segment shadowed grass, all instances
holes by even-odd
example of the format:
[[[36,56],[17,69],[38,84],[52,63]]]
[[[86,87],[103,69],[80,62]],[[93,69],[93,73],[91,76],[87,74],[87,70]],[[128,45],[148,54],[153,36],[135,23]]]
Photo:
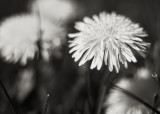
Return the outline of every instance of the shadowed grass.
[[[15,114],[19,114],[18,113],[9,95],[5,87],[1,81],[0,79],[0,85],[2,89],[3,90],[5,95],[7,98],[9,102],[12,107],[13,110]]]

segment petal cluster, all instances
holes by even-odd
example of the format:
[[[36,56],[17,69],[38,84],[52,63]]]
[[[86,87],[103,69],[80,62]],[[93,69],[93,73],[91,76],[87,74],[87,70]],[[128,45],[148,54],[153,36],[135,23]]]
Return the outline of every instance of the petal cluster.
[[[121,15],[118,15],[114,12],[110,14],[103,12],[98,15],[94,15],[92,20],[92,18],[85,17],[82,22],[78,22],[75,24],[75,28],[80,32],[68,34],[70,38],[74,38],[73,40],[69,41],[70,43],[69,47],[71,48],[69,53],[73,53],[72,57],[77,61],[80,60],[79,66],[80,65],[82,65],[87,61],[92,59],[91,67],[89,68],[94,69],[96,66],[98,70],[100,70],[104,61],[105,65],[108,65],[110,71],[113,71],[114,66],[117,73],[118,72],[119,72],[120,67],[120,63],[122,63],[127,69],[127,61],[130,62],[137,62],[137,61],[132,52],[131,49],[132,48],[137,51],[140,55],[144,56],[144,53],[146,49],[146,47],[150,45],[149,43],[145,43],[141,38],[147,36],[147,35],[139,25],[139,24],[134,23],[128,18]]]
[[[7,61],[17,63],[15,62],[19,62],[23,65],[25,65],[26,64],[28,59],[33,59],[35,55],[36,52],[39,51],[37,45],[37,41],[39,40],[39,36],[38,34],[40,29],[39,28],[39,20],[37,16],[36,15],[24,14],[23,15],[19,15],[8,18],[1,23],[0,30],[0,48],[1,56]],[[64,34],[64,32],[61,28],[61,27],[48,21],[43,20],[41,23],[41,28],[43,32],[42,36],[41,40],[42,39],[43,44],[42,48],[45,50],[54,46],[56,47],[60,46],[61,40],[63,40],[65,39],[61,39],[59,33]],[[59,45],[55,45],[55,42],[59,42]]]

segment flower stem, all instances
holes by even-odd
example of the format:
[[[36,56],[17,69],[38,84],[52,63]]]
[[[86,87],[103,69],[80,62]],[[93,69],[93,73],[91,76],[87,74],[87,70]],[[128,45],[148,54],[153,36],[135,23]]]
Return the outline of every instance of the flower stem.
[[[0,79],[0,87],[1,85],[3,92],[4,90],[4,93],[6,96],[9,102],[10,103],[15,114],[18,114],[14,105],[5,87],[1,81]]]
[[[111,81],[113,81],[113,78],[112,73],[107,71],[107,74],[105,71],[101,80],[101,84],[99,90],[99,94],[97,102],[97,108],[95,112],[95,114],[101,114],[101,111],[102,107],[106,92],[107,89],[109,89],[109,84],[106,84],[106,80]]]
[[[90,110],[90,112],[93,108],[93,104],[92,91],[91,82],[90,73],[88,73],[87,80],[87,89],[88,99],[88,103]]]
[[[100,114],[101,112],[102,105],[106,91],[106,87],[107,86],[103,85],[100,87],[99,94],[100,92],[98,99],[98,104],[96,112],[96,114]]]
[[[44,113],[42,114],[46,114],[48,107],[48,105],[50,94],[47,94],[47,96],[45,104]]]

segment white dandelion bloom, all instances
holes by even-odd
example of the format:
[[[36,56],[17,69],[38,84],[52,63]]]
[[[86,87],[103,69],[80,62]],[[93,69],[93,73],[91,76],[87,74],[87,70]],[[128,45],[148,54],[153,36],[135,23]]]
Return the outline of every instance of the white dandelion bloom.
[[[42,17],[42,18],[46,18],[51,20],[54,21],[63,22],[67,22],[69,20],[74,18],[76,14],[76,12],[75,14],[76,6],[74,2],[70,0],[37,0],[33,2],[31,8],[31,10],[34,14],[34,12],[37,13],[37,11],[40,12],[40,13]]]
[[[10,62],[15,62],[13,63],[19,62],[23,65],[25,65],[26,64],[28,59],[33,59],[35,55],[36,52],[38,51],[37,42],[39,40],[38,36],[39,30],[39,20],[37,16],[35,15],[23,14],[25,15],[20,15],[8,18],[1,23],[0,30],[0,46],[1,56],[6,60]],[[65,40],[60,37],[64,32],[61,27],[57,25],[44,20],[41,23],[41,28],[43,32],[42,37],[42,43],[43,41],[42,47],[45,51],[46,50],[54,46],[57,47],[59,47],[61,42],[61,40]],[[59,42],[58,43],[58,44],[55,43]]]
[[[69,47],[71,48],[70,53],[74,52],[72,56],[75,60],[76,61],[77,61],[81,58],[79,65],[79,66],[84,64],[87,61],[93,58],[90,69],[92,69],[96,67],[99,71],[101,67],[104,60],[106,66],[108,63],[109,71],[113,71],[113,67],[115,67],[117,73],[118,71],[119,73],[120,65],[119,61],[120,62],[127,68],[127,61],[130,62],[135,62],[137,61],[132,52],[130,48],[132,48],[136,50],[139,54],[144,55],[143,53],[146,49],[146,46],[149,46],[149,43],[146,43],[142,41],[141,37],[144,37],[148,35],[143,31],[143,28],[140,28],[139,25],[134,23],[129,19],[121,15],[118,15],[115,13],[108,14],[104,12],[99,14],[99,16],[95,15],[94,14],[93,19],[86,17],[82,20],[85,22],[78,22],[75,24],[75,28],[81,32],[68,34],[70,38],[74,38],[70,43]]]
[[[159,103],[159,97],[160,93],[159,84],[157,80],[153,77],[152,77],[150,72],[147,69],[143,68],[141,69],[139,69],[133,79],[124,78],[119,81],[116,85],[124,89],[141,99],[149,104],[154,107],[158,107]],[[104,106],[106,107],[105,112],[105,114],[151,114],[152,111],[147,107],[133,98],[125,94],[120,91],[115,89],[111,89],[110,93],[107,98]]]

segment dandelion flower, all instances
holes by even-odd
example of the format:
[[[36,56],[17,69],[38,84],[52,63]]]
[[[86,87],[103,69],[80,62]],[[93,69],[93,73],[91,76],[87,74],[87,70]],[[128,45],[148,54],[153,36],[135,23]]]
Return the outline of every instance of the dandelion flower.
[[[46,18],[52,20],[52,21],[65,22],[70,19],[74,18],[75,16],[75,12],[76,8],[75,3],[69,0],[36,0],[36,1],[32,3],[32,5],[31,9],[33,13],[37,13],[37,11],[40,12],[40,13],[42,17],[42,18]]]
[[[160,95],[158,80],[157,82],[154,77],[152,77],[150,72],[146,68],[143,68],[139,69],[133,79],[125,78],[121,79],[116,85],[128,91],[139,98],[146,102],[152,106],[156,108],[159,104],[159,99],[160,98],[156,97]],[[105,108],[106,106],[105,114],[150,114],[151,112],[152,111],[141,103],[129,96],[128,96],[120,91],[115,89],[111,89],[110,93],[105,102]]]
[[[104,12],[99,14],[99,16],[95,15],[94,14],[93,19],[86,17],[82,20],[85,22],[77,22],[75,26],[76,29],[80,31],[81,32],[68,34],[70,38],[76,38],[69,42],[70,43],[69,47],[71,48],[70,53],[74,52],[75,53],[71,56],[76,60],[74,61],[77,61],[81,58],[79,65],[79,66],[84,64],[87,61],[93,58],[90,69],[92,69],[96,67],[99,71],[101,67],[104,60],[106,66],[108,63],[109,71],[113,71],[113,67],[115,67],[117,73],[119,72],[120,66],[120,61],[127,69],[127,61],[130,62],[135,62],[137,61],[132,52],[130,48],[132,48],[142,55],[146,48],[149,44],[142,41],[143,40],[139,37],[144,37],[148,35],[139,26],[139,25],[134,23],[129,19],[123,16],[119,15],[115,13],[108,14]]]
[[[6,60],[10,62],[15,62],[13,63],[19,62],[23,65],[25,65],[26,64],[28,59],[33,59],[35,55],[36,52],[38,51],[37,42],[39,40],[38,36],[39,30],[39,20],[36,15],[32,15],[26,14],[24,15],[20,15],[8,18],[1,23],[0,30],[0,46],[1,56]],[[41,22],[41,28],[43,32],[42,37],[43,46],[42,47],[46,50],[49,48],[53,47],[53,45],[58,47],[61,44],[59,43],[59,45],[55,45],[55,41],[56,42],[61,42],[62,38],[58,36],[59,33],[63,34],[64,33],[61,28],[61,27],[55,24],[53,24],[48,21],[43,20],[43,22]],[[45,47],[44,44],[48,46],[48,48]]]

